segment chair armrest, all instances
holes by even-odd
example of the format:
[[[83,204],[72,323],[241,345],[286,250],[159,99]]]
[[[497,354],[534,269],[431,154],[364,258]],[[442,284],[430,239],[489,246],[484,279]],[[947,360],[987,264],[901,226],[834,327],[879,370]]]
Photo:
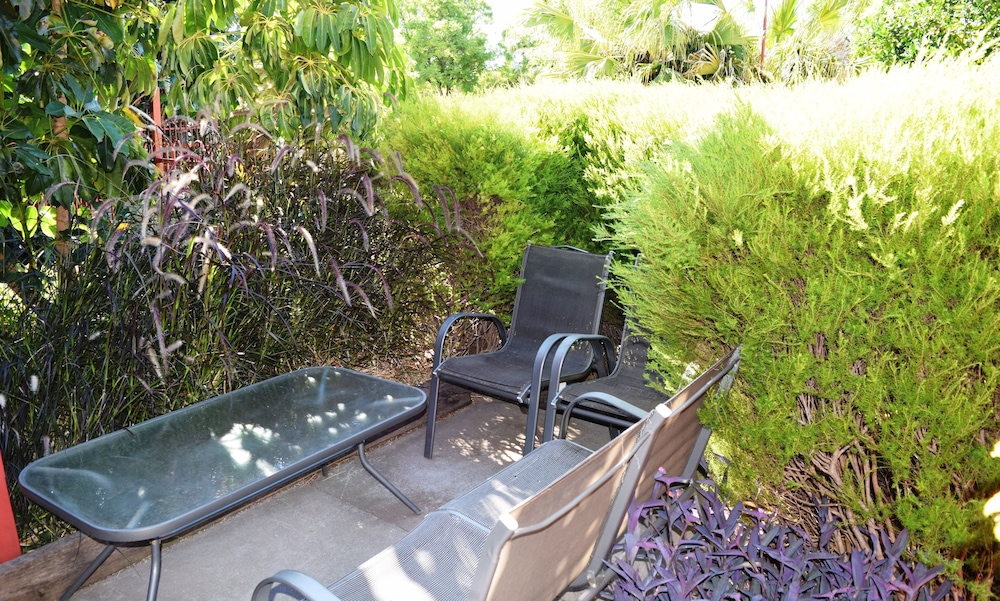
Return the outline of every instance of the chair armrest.
[[[620,398],[610,394],[601,392],[589,392],[579,396],[569,403],[564,410],[560,427],[560,438],[564,438],[573,412],[579,403],[585,401],[604,404],[636,418],[636,421],[645,418],[649,411],[637,407]],[[543,442],[552,439],[553,431],[543,432]],[[554,412],[554,404],[548,409]]]
[[[342,601],[329,590],[313,578],[303,573],[293,570],[282,570],[260,582],[255,589],[251,601],[271,601],[274,597],[273,593],[280,593],[282,588],[287,588],[300,597],[308,601]]]
[[[524,452],[526,454],[534,448],[535,429],[539,411],[542,406],[542,377],[547,365],[550,365],[550,376],[548,380],[549,399],[558,392],[558,383],[562,381],[562,369],[567,355],[574,344],[583,341],[590,342],[594,349],[595,357],[599,356],[604,359],[603,370],[598,360],[598,373],[600,377],[607,376],[611,370],[610,366],[615,360],[614,344],[608,337],[596,334],[556,333],[546,338],[537,351],[533,367],[531,384],[527,391],[528,419]],[[547,412],[545,418],[546,427],[551,422],[554,429],[554,416]]]
[[[595,356],[604,358],[602,370],[602,361],[597,361],[598,367],[598,377],[605,377],[610,374],[617,360],[615,356],[615,344],[606,336],[595,334],[563,334],[553,343],[559,343],[552,355],[549,379],[548,396],[545,405],[546,411],[543,429],[543,440],[551,439],[555,424],[555,403],[559,393],[558,382],[562,381],[562,369],[567,355],[575,344],[582,342],[588,342],[592,345]],[[532,383],[532,394],[540,399],[541,389],[541,375],[546,357],[540,350],[536,359]]]
[[[480,313],[457,313],[451,315],[443,322],[438,331],[435,343],[432,370],[436,370],[442,361],[442,357],[445,340],[451,328],[460,320],[473,319],[485,320],[490,322],[496,327],[502,344],[506,343],[507,331],[506,326],[500,318],[492,314]]]
[[[574,345],[580,342],[589,342],[593,348],[594,354],[603,358],[603,365],[598,360],[597,367],[598,377],[605,377],[609,375],[617,362],[614,342],[606,336],[597,334],[574,334],[561,334],[558,345],[552,353],[552,358],[549,382],[557,382],[562,380],[562,369],[566,357]],[[550,400],[555,396],[553,392],[558,388],[551,388],[549,395]],[[540,365],[536,356],[536,368]]]

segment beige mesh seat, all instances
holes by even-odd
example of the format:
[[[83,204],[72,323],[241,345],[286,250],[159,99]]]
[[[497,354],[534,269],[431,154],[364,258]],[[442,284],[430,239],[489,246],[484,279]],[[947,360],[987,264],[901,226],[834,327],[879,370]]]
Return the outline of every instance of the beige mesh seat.
[[[603,566],[623,528],[630,502],[649,498],[657,469],[662,467],[668,475],[683,475],[697,464],[707,437],[696,415],[710,390],[732,374],[739,360],[738,348],[677,394],[672,411],[667,404],[658,405],[648,416],[535,492],[526,492],[537,484],[516,490],[509,484],[542,466],[518,470],[511,466],[458,501],[427,515],[418,527],[402,539],[327,588],[300,572],[284,570],[258,584],[252,601],[267,601],[283,594],[312,601],[408,601],[451,600],[542,601],[555,598],[565,591],[580,591],[579,599],[592,599],[608,582],[612,573]],[[570,448],[571,441],[557,440],[544,443],[521,462],[550,448]],[[495,510],[511,503],[493,523],[486,524]]]

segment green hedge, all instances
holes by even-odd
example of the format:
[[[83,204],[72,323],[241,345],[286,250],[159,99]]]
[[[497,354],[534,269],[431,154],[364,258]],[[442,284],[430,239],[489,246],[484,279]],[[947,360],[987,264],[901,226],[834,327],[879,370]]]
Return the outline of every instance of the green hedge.
[[[607,207],[629,200],[641,183],[640,168],[669,139],[688,134],[709,123],[715,111],[703,109],[702,102],[729,97],[726,88],[673,86],[654,89],[635,84],[615,83],[542,85],[477,95],[429,96],[403,105],[383,126],[381,147],[401,152],[406,158],[403,169],[425,184],[422,195],[438,203],[431,185],[447,187],[461,206],[463,224],[485,257],[479,260],[468,256],[455,267],[461,271],[459,294],[474,304],[489,306],[511,302],[524,244],[568,244],[603,253],[611,247],[602,232]]]
[[[805,520],[812,496],[828,498],[842,523],[839,544],[844,548],[871,545],[849,527],[851,523],[909,528],[912,543],[936,561],[952,559],[952,571],[974,595],[988,594],[995,543],[981,512],[984,500],[1000,487],[1000,465],[987,456],[1000,431],[1000,113],[998,60],[976,67],[953,61],[867,74],[849,82],[740,90],[702,135],[669,145],[649,168],[646,188],[635,203],[617,205],[616,242],[643,252],[641,269],[619,269],[622,291],[652,334],[657,363],[669,373],[688,361],[705,362],[742,342],[743,360],[736,394],[707,408],[705,418],[714,429],[715,450],[728,459],[727,480],[735,495],[779,506],[789,515]]]
[[[406,169],[421,181],[451,187],[462,208],[466,226],[486,256],[458,267],[465,298],[489,306],[510,298],[523,243],[573,243],[603,250],[608,242],[622,255],[641,250],[645,267],[636,273],[622,260],[618,290],[652,332],[660,369],[676,375],[691,360],[707,361],[732,344],[744,343],[742,389],[728,401],[710,409],[717,452],[729,458],[728,481],[734,493],[772,505],[807,525],[812,494],[828,497],[843,522],[911,529],[913,544],[931,555],[928,560],[953,559],[952,573],[975,593],[989,588],[989,527],[980,514],[983,500],[1000,486],[1000,468],[987,460],[992,439],[998,437],[997,312],[998,125],[996,59],[977,67],[958,60],[869,73],[845,83],[809,82],[795,86],[642,86],[623,83],[548,84],[480,95],[424,99],[406,107],[386,127],[386,147],[404,150]],[[844,526],[836,542],[842,549],[870,544]]]
[[[432,97],[402,106],[384,127],[385,137],[382,146],[405,157],[402,169],[424,185],[420,192],[425,202],[443,212],[457,213],[463,229],[474,242],[478,253],[463,252],[448,269],[454,270],[455,294],[471,304],[489,308],[512,300],[525,242],[547,245],[556,243],[554,216],[533,210],[530,203],[541,172],[545,172],[545,157],[531,141],[487,114],[472,113],[450,105],[445,98]]]

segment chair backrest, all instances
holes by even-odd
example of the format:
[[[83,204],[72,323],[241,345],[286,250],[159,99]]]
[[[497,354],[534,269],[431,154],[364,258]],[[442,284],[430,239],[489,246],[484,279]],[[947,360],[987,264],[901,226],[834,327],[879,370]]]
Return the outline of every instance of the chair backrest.
[[[682,388],[665,404],[673,410],[675,416],[688,416],[670,425],[670,435],[662,431],[654,435],[648,456],[644,460],[641,477],[634,496],[636,500],[644,502],[650,498],[657,469],[662,467],[666,475],[687,478],[693,477],[708,441],[710,431],[697,420],[696,415],[713,389],[719,394],[727,393],[732,385],[740,360],[740,349],[738,346]],[[686,453],[677,453],[678,446],[690,450]]]
[[[623,330],[618,360],[611,376],[625,378],[639,382],[643,381],[646,376],[648,356],[650,344],[646,337],[628,317]]]
[[[721,382],[727,387],[739,361],[738,347],[680,391],[671,402],[659,405],[649,415],[540,492],[511,509],[490,532],[473,585],[471,599],[506,601],[553,599],[567,588],[581,588],[597,580],[607,558],[624,527],[628,509],[633,500],[645,501],[650,497],[656,473],[660,467],[669,475],[691,476],[707,441],[707,431],[696,416],[710,390]]]
[[[554,599],[580,574],[586,570],[593,554],[594,546],[609,516],[609,509],[623,484],[628,465],[642,444],[648,445],[648,436],[640,440],[640,435],[646,423],[644,419],[591,455],[572,470],[503,515],[488,536],[473,583],[469,599],[506,601]]]
[[[562,332],[585,333],[597,333],[604,300],[611,255],[594,254],[567,248],[537,246],[529,244],[524,253],[521,272],[522,283],[518,286],[508,336],[509,344],[528,347],[532,355],[549,335]]]

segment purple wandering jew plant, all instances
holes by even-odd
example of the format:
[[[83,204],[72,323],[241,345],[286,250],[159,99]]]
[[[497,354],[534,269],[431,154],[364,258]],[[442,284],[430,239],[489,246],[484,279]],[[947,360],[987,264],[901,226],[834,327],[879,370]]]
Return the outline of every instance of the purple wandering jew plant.
[[[784,600],[811,599],[939,601],[951,591],[951,583],[941,575],[942,567],[929,568],[913,558],[907,548],[908,536],[904,529],[893,541],[887,532],[868,532],[880,554],[857,550],[845,555],[827,550],[836,528],[827,509],[817,500],[815,505],[819,521],[819,544],[799,527],[785,522],[777,516],[739,502],[730,507],[723,501],[713,480],[695,481],[666,477],[660,472],[652,499],[631,507],[626,532],[618,546],[609,567],[618,575],[612,589],[615,601],[711,599]]]

